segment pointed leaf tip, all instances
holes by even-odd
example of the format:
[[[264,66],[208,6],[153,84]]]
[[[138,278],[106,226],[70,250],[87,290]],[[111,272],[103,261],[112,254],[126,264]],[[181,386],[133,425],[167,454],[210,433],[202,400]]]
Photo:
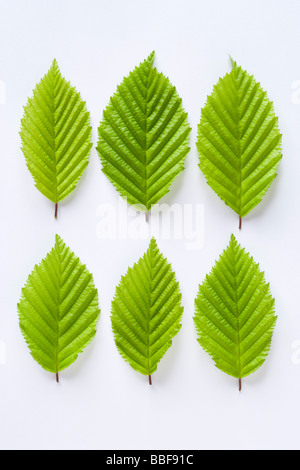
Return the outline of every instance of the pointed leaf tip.
[[[58,245],[64,244],[64,242],[62,238],[57,234],[55,236],[55,244]]]
[[[233,235],[235,234],[231,234],[230,241],[231,244],[237,244],[238,243],[235,236]]]
[[[60,71],[58,63],[56,59],[57,58],[54,58],[52,63],[51,66],[50,71],[51,69],[54,70]]]
[[[157,242],[154,236],[153,236],[150,241],[150,245],[148,246],[153,246],[157,247]]]
[[[153,63],[153,62],[155,58],[155,51],[152,51],[148,57],[147,60],[148,61],[152,63]]]
[[[230,54],[229,56],[232,67],[233,68],[235,68],[237,65],[237,63],[231,56]]]

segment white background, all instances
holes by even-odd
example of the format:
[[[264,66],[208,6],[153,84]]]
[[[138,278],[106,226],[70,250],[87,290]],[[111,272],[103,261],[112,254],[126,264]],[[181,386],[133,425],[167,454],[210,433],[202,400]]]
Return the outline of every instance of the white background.
[[[299,283],[300,242],[300,105],[293,103],[293,83],[300,78],[300,1],[293,0],[150,0],[0,0],[0,79],[6,84],[6,104],[0,104],[0,182],[1,246],[0,281],[1,288],[0,339],[6,343],[6,365],[0,365],[0,446],[4,449],[164,449],[254,449],[299,448],[300,396],[300,366],[293,362],[293,343],[300,339]],[[200,251],[186,251],[185,240],[158,241],[159,247],[171,262],[181,286],[185,310],[182,329],[154,375],[151,389],[146,378],[133,371],[119,355],[115,347],[110,325],[110,304],[121,275],[143,254],[149,242],[143,240],[100,240],[97,236],[97,209],[102,202],[118,206],[118,195],[102,173],[96,149],[97,129],[103,110],[123,77],[154,49],[156,53],[155,64],[177,87],[192,126],[191,151],[187,158],[185,172],[180,176],[163,202],[205,204],[205,244]],[[201,109],[218,78],[230,70],[229,54],[259,80],[274,104],[283,138],[283,157],[278,177],[261,204],[244,220],[242,232],[238,231],[238,218],[209,188],[197,166],[196,135]],[[199,285],[227,243],[232,232],[264,269],[275,299],[278,321],[269,358],[259,371],[244,381],[243,393],[239,394],[236,381],[219,371],[197,343],[193,322],[194,301]],[[61,374],[60,385],[31,358],[19,329],[16,305],[22,288],[32,268],[53,246],[55,233],[59,233],[92,272],[98,289],[102,313],[97,335],[93,343],[69,369]],[[62,72],[81,93],[91,114],[94,146],[88,168],[75,193],[60,206],[58,222],[54,221],[52,204],[36,190],[20,149],[19,131],[23,108],[35,85],[48,69],[55,56]]]

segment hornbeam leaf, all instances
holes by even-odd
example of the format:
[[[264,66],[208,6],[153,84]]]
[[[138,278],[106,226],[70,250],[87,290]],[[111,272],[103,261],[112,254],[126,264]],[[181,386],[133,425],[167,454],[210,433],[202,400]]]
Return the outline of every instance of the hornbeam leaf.
[[[149,248],[142,258],[123,276],[117,288],[112,305],[112,326],[116,345],[123,358],[137,371],[144,375],[148,375],[150,386],[152,382],[151,376],[157,369],[157,365],[172,344],[172,339],[180,330],[183,310],[181,303],[181,294],[171,266],[159,251],[155,239],[152,238]]]
[[[85,103],[75,89],[62,77],[56,60],[54,60],[48,72],[36,86],[33,92],[33,97],[29,99],[27,104],[24,108],[24,115],[22,119],[20,135],[22,140],[22,148],[28,168],[32,175],[38,190],[51,201],[55,204],[55,217],[57,217],[57,203],[67,197],[75,188],[85,169],[88,164],[90,151],[92,147],[91,137],[92,131],[90,124],[90,116]]]
[[[59,372],[65,369],[72,364],[87,345],[91,342],[96,332],[96,326],[100,313],[98,305],[98,295],[93,282],[93,278],[86,268],[64,243],[60,237],[56,236],[55,246],[42,262],[36,266],[30,275],[24,288],[18,306],[20,328],[34,359],[46,370],[56,374],[57,382],[59,378]]]
[[[239,379],[241,391],[241,379],[249,375],[262,366],[269,352],[273,332],[277,318],[274,312],[274,300],[271,295],[269,284],[265,283],[264,273],[260,271],[259,266],[254,261],[237,242],[232,234],[229,246],[220,257],[211,272],[199,288],[199,292],[195,302],[195,315],[194,320],[200,345],[210,354],[218,368],[231,376]]]
[[[182,108],[182,101],[168,79],[153,67],[154,51],[148,58],[131,72],[118,87],[109,104],[103,114],[103,119],[99,128],[99,140],[97,149],[102,163],[102,170],[118,191],[129,203],[146,212],[164,196],[169,192],[169,188],[174,179],[184,169],[184,161],[189,150],[189,135],[191,130],[187,120],[187,115]]]
[[[273,103],[268,98],[258,82],[232,60],[232,71],[219,80],[202,111],[201,121],[198,128],[198,140],[197,145],[200,156],[200,167],[208,183],[221,199],[240,216],[240,229],[242,217],[246,216],[261,200],[276,176],[279,163],[282,157],[281,152],[281,135],[278,128],[278,119],[274,113]]]

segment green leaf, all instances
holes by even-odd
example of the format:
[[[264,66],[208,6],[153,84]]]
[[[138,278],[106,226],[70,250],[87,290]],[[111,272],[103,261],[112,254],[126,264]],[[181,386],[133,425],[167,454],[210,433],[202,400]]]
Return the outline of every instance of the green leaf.
[[[265,282],[264,273],[260,271],[259,266],[254,261],[237,242],[232,234],[229,246],[220,257],[211,272],[200,287],[195,303],[196,310],[194,320],[198,335],[198,340],[200,344],[212,357],[217,367],[231,376],[241,379],[249,375],[262,366],[268,354],[270,348],[273,330],[275,326],[277,318],[274,313],[274,300],[271,295],[269,285]]]
[[[252,76],[237,66],[236,62],[232,61],[232,71],[219,80],[212,93],[208,98],[205,106],[202,110],[201,122],[198,128],[198,140],[197,145],[200,156],[200,167],[209,185],[225,203],[235,211],[240,217],[240,227],[242,217],[246,216],[261,200],[276,176],[279,163],[282,157],[281,152],[281,135],[278,128],[278,120],[274,113],[273,104],[269,100],[266,94]]]
[[[51,201],[56,204],[56,217],[57,215],[57,204],[69,195],[75,188],[89,161],[89,155],[92,145],[91,138],[92,130],[90,124],[90,116],[86,108],[86,104],[82,100],[79,93],[62,77],[55,59],[49,71],[36,86],[33,93],[33,97],[29,99],[27,104],[24,108],[24,115],[21,122],[21,130],[22,148],[28,168],[32,175],[38,190]]]
[[[152,237],[149,248],[142,258],[123,276],[117,289],[112,305],[112,326],[117,347],[123,358],[137,371],[144,375],[148,375],[151,384],[151,376],[157,369],[157,365],[172,344],[172,339],[180,330],[183,310],[181,303],[181,294],[171,266],[158,250],[156,242]]]
[[[98,295],[93,282],[93,278],[86,268],[57,235],[55,246],[42,262],[36,266],[29,276],[26,284],[22,291],[22,295],[18,306],[20,327],[34,359],[46,370],[57,374],[58,381],[58,373],[72,364],[87,345],[91,342],[96,332],[96,326],[100,313],[98,305]]]
[[[99,128],[99,140],[97,149],[103,166],[102,170],[122,196],[131,204],[142,210],[147,211],[169,192],[169,188],[174,179],[183,169],[186,156],[189,151],[189,139],[190,129],[187,119],[187,115],[182,108],[182,101],[177,94],[176,90],[165,76],[153,68],[154,52],[125,78],[111,99],[109,104],[103,114],[103,119]]]

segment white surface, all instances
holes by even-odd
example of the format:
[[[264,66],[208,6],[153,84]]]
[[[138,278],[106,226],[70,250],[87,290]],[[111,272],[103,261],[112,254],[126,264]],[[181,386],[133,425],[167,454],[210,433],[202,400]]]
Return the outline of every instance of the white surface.
[[[150,0],[0,0],[0,79],[6,84],[6,104],[0,104],[0,152],[1,256],[0,271],[1,291],[0,340],[6,344],[6,365],[0,365],[0,447],[6,449],[90,449],[198,449],[299,448],[300,392],[300,366],[292,363],[293,342],[300,339],[299,285],[300,241],[299,207],[300,203],[300,105],[292,104],[293,82],[300,79],[300,57],[299,1],[264,0]],[[114,344],[110,324],[110,304],[120,277],[145,251],[148,242],[129,240],[100,241],[97,236],[97,209],[101,203],[118,204],[118,195],[101,172],[99,159],[94,147],[89,167],[76,192],[61,206],[57,223],[53,218],[53,207],[35,188],[20,149],[19,127],[24,105],[36,83],[48,69],[55,56],[62,72],[81,93],[91,113],[94,145],[97,141],[97,129],[104,107],[124,76],[153,50],[157,52],[155,66],[170,78],[181,96],[192,126],[191,147],[184,172],[164,202],[205,204],[205,244],[200,251],[185,251],[185,240],[158,241],[159,246],[172,264],[181,286],[185,311],[182,331],[161,363],[150,388],[146,379],[131,369],[118,354]],[[218,78],[230,70],[228,53],[260,81],[274,104],[283,136],[283,157],[279,176],[262,203],[245,219],[242,232],[238,233],[236,215],[222,203],[207,185],[197,168],[196,133],[201,109]],[[193,323],[194,300],[198,287],[233,233],[261,265],[275,297],[278,322],[270,355],[264,367],[244,382],[243,393],[238,394],[236,381],[220,372],[197,343]],[[19,330],[16,306],[21,289],[33,267],[52,248],[55,233],[59,233],[92,272],[99,292],[102,314],[96,339],[72,367],[61,375],[61,383],[58,387],[52,377],[32,360]]]

